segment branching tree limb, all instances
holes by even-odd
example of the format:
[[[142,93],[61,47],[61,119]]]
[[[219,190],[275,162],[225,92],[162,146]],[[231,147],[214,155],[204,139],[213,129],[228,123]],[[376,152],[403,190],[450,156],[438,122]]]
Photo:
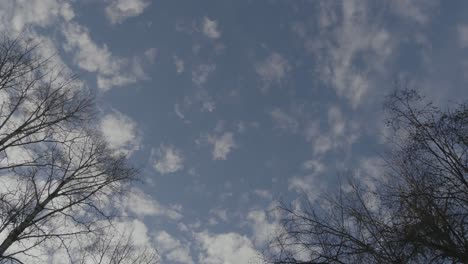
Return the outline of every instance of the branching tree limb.
[[[330,195],[313,203],[304,200],[299,208],[284,204],[278,208],[283,216],[282,224],[283,230],[271,243],[271,250],[265,256],[270,263],[461,263],[468,263],[468,103],[463,103],[445,111],[440,110],[413,90],[403,89],[395,92],[388,97],[386,108],[390,116],[388,124],[396,134],[392,142],[394,147],[388,158],[388,167],[383,181],[379,182],[377,190],[371,191],[365,188],[356,180],[350,180],[347,191],[340,187],[337,195]]]
[[[35,47],[22,42],[18,39],[11,40],[7,38],[0,42],[0,263],[20,263],[23,257],[37,254],[41,249],[60,248],[70,252],[76,245],[76,241],[97,234],[105,234],[104,222],[111,223],[113,215],[111,199],[122,192],[129,181],[135,178],[136,170],[127,164],[125,157],[116,155],[107,145],[94,125],[95,115],[93,96],[82,87],[73,76],[52,67],[50,60],[37,57],[34,52]],[[132,259],[134,263],[154,263],[155,256],[142,252],[136,256],[134,246],[123,237],[113,244],[115,254],[105,263],[122,263],[128,259]],[[105,241],[99,241],[98,245],[102,245]]]

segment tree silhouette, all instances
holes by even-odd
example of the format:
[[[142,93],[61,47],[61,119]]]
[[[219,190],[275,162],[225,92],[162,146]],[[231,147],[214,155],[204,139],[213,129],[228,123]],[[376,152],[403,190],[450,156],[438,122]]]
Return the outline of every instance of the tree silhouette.
[[[136,170],[127,164],[125,157],[116,155],[102,138],[95,126],[96,115],[93,95],[80,85],[79,81],[64,70],[57,70],[50,58],[42,58],[35,54],[36,47],[18,39],[4,38],[0,43],[0,237],[0,263],[21,263],[22,258],[43,254],[44,250],[63,250],[71,254],[79,243],[89,240],[92,235],[105,234],[114,214],[111,201],[112,197],[123,192],[127,183],[136,178]],[[129,240],[120,240],[114,247],[127,250],[133,248]],[[117,262],[108,257],[108,262],[95,263],[126,263],[122,254]],[[155,258],[147,257],[147,263],[154,263]]]
[[[434,106],[414,90],[400,89],[388,96],[385,107],[389,115],[387,123],[394,133],[391,143],[392,149],[386,157],[387,164],[382,180],[376,180],[376,188],[371,190],[357,180],[350,177],[347,185],[341,185],[336,195],[329,195],[314,202],[303,199],[299,206],[281,205],[278,210],[282,213],[282,231],[271,241],[270,250],[264,255],[270,263],[450,263],[468,263],[468,112],[467,103],[455,105],[444,111]]]

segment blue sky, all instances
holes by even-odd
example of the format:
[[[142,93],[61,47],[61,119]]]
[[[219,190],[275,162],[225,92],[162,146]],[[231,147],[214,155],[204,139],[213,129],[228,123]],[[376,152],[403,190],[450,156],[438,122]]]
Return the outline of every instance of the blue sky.
[[[56,64],[77,74],[85,86],[96,93],[100,115],[97,124],[115,151],[126,155],[141,171],[142,183],[134,184],[121,210],[128,217],[121,221],[134,231],[140,242],[156,246],[164,263],[257,263],[257,257],[278,225],[278,216],[271,212],[278,200],[293,201],[305,195],[312,199],[327,190],[333,191],[338,176],[351,171],[362,180],[379,174],[379,155],[385,148],[385,139],[388,132],[383,122],[382,101],[398,82],[416,88],[443,107],[468,97],[468,1],[401,0],[387,1],[248,1],[74,0],[2,0],[0,4],[0,30],[14,37],[22,32],[23,36],[41,44],[38,51],[44,56],[54,54]]]

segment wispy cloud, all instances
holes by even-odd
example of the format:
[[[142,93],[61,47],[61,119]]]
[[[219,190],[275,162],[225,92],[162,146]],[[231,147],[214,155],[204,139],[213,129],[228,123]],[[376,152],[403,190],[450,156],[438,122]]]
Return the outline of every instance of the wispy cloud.
[[[123,210],[127,211],[141,218],[147,216],[160,216],[165,217],[172,220],[178,220],[182,219],[182,211],[180,205],[173,205],[167,206],[163,205],[157,201],[150,195],[142,191],[141,189],[135,187],[131,189],[128,196],[123,197]]]
[[[260,255],[254,248],[253,244],[248,237],[235,233],[212,234],[207,232],[196,233],[195,239],[201,245],[201,251],[198,259],[199,263],[254,263],[259,260]]]
[[[140,149],[140,143],[141,139],[138,132],[137,125],[133,120],[119,112],[113,111],[102,118],[100,122],[100,129],[105,139],[109,144],[110,147],[120,154],[130,155],[136,150]]]
[[[207,17],[204,17],[203,20],[202,26],[202,30],[203,34],[209,38],[214,39],[220,38],[221,34],[220,30],[218,28],[218,24],[216,20],[212,20]]]
[[[147,0],[112,0],[105,10],[107,17],[112,24],[117,24],[121,23],[130,17],[134,17],[140,15],[144,10],[146,8],[150,5],[151,1]]]
[[[292,69],[289,63],[283,56],[278,53],[272,53],[262,61],[258,62],[255,66],[255,70],[259,77],[264,82],[264,86],[261,88],[265,91],[272,85],[280,85],[282,80],[286,77],[287,73]]]
[[[91,37],[88,29],[76,23],[69,23],[62,27],[62,32],[65,38],[64,49],[74,55],[74,61],[78,67],[87,71],[97,73],[97,83],[99,88],[103,90],[107,90],[113,87],[128,85],[147,78],[143,70],[142,61],[137,58],[130,60],[118,57],[113,55],[105,44],[99,45],[94,42]]]
[[[196,65],[192,70],[192,81],[195,85],[201,86],[206,83],[210,74],[216,70],[216,64],[199,64],[201,65]]]
[[[233,133],[230,132],[226,132],[221,135],[212,135],[208,136],[208,142],[213,146],[212,155],[213,159],[216,160],[226,160],[228,155],[232,150],[233,149],[237,147],[235,142]]]
[[[184,167],[183,165],[184,159],[181,152],[172,145],[162,145],[157,149],[152,149],[152,155],[155,160],[153,162],[153,166],[159,173],[164,174],[172,173],[176,172],[180,170]]]
[[[193,264],[194,262],[190,252],[190,247],[186,244],[184,244],[179,240],[175,238],[165,231],[161,231],[156,233],[155,238],[155,242],[158,246],[158,249],[162,255],[163,258],[169,261],[177,263],[186,264]]]
[[[183,60],[177,56],[173,56],[174,64],[176,68],[176,72],[179,74],[183,73],[185,68],[185,64]]]
[[[299,122],[292,116],[286,113],[282,110],[278,108],[276,108],[271,111],[270,110],[270,115],[275,125],[279,128],[285,130],[289,132],[294,133],[298,130],[299,126]]]

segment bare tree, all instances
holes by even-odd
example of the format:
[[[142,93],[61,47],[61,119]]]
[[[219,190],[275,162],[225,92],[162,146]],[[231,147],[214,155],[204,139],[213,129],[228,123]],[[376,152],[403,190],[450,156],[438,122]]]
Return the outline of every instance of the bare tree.
[[[133,232],[121,231],[123,232],[114,229],[112,234],[108,233],[103,235],[94,236],[94,237],[90,244],[89,241],[84,247],[80,248],[74,262],[81,264],[129,264],[133,263],[144,264],[153,264],[158,262],[159,258],[155,250],[144,245],[139,244],[135,244],[135,237],[133,236]],[[72,255],[70,259],[74,259]]]
[[[336,195],[329,195],[312,203],[305,198],[300,205],[292,206],[283,204],[279,209],[283,216],[282,221],[283,230],[271,243],[271,248],[265,257],[272,263],[468,263],[468,108],[466,103],[459,104],[445,111],[440,110],[413,90],[403,89],[395,92],[388,97],[386,108],[390,116],[388,123],[395,133],[392,143],[393,148],[386,160],[388,164],[383,179],[375,181],[376,189],[370,189],[355,179],[351,179],[345,187],[341,185]]]
[[[135,178],[136,172],[126,161],[125,157],[116,155],[107,145],[94,125],[95,116],[93,96],[65,71],[57,71],[50,59],[42,59],[35,54],[36,47],[22,41],[5,38],[0,44],[0,225],[0,263],[20,262],[23,257],[44,254],[40,249],[53,248],[71,251],[70,241],[76,241],[86,236],[103,232],[105,223],[110,223],[114,214],[111,201],[112,197],[121,193],[129,181]],[[123,240],[118,243],[116,250],[127,251],[133,245],[125,244]],[[123,263],[117,261],[108,263]]]

